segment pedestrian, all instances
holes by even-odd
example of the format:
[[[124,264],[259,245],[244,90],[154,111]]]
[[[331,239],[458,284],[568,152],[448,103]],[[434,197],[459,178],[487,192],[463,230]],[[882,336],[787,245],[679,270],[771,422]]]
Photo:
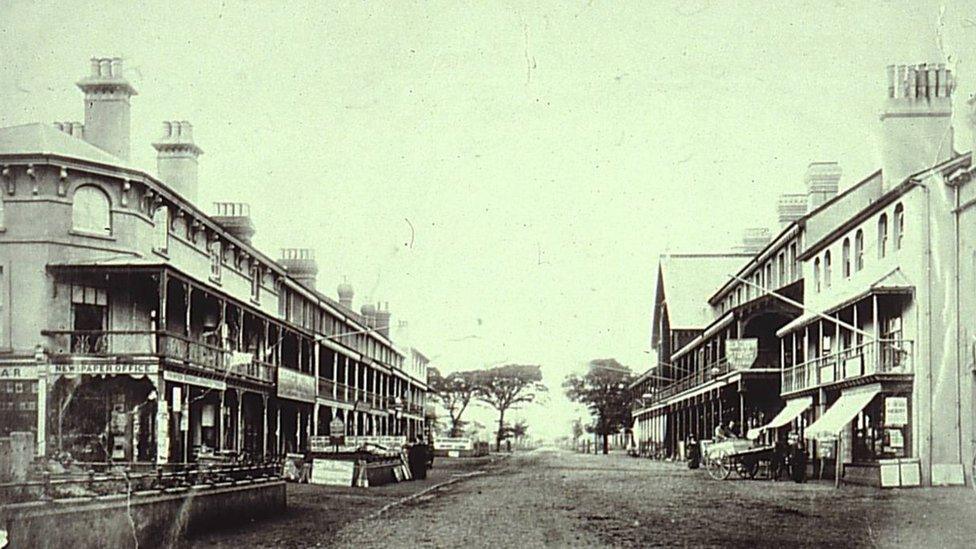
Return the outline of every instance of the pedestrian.
[[[688,465],[689,469],[698,469],[700,465],[700,446],[695,436],[691,435],[687,443],[688,453]]]
[[[792,480],[797,483],[805,483],[807,475],[806,466],[807,468],[807,457],[804,443],[801,437],[796,436],[790,455],[790,465]]]
[[[780,481],[781,477],[788,473],[787,462],[789,450],[789,446],[783,438],[777,436],[773,446],[773,454],[771,466],[772,481]]]
[[[412,478],[420,480],[426,479],[427,465],[426,445],[420,440],[415,438],[413,442],[408,448],[408,463]]]

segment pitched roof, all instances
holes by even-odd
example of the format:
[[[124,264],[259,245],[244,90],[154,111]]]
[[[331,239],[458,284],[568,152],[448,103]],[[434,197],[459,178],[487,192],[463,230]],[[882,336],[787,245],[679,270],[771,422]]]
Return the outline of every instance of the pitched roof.
[[[80,160],[87,162],[133,169],[122,160],[83,140],[68,134],[49,124],[32,123],[29,124],[0,128],[0,155],[51,155]]]
[[[708,302],[709,297],[718,288],[753,255],[745,253],[730,253],[726,254],[689,254],[667,255],[661,257],[659,274],[662,284],[663,296],[658,296],[658,300],[663,299],[666,304],[671,329],[702,329],[711,322],[711,309]]]

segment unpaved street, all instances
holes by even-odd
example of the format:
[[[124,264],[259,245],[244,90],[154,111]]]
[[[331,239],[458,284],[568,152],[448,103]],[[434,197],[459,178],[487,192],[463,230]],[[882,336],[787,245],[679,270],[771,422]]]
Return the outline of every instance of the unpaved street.
[[[737,480],[715,481],[702,471],[690,471],[678,465],[618,456],[580,455],[553,451],[514,456],[491,474],[454,484],[430,496],[393,510],[379,519],[357,522],[340,530],[337,538],[328,541],[339,547],[437,547],[694,546],[779,546],[972,547],[976,536],[976,496],[970,488],[887,491],[856,487],[834,488],[829,484]]]

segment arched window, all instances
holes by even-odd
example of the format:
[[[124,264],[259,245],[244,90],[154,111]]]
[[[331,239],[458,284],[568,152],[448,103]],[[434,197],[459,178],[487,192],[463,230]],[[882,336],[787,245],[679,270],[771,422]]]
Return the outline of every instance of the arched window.
[[[896,207],[894,213],[894,244],[896,250],[901,250],[904,236],[905,225],[903,205],[899,203]]]
[[[842,251],[842,268],[843,276],[846,278],[850,277],[851,273],[851,244],[849,238],[845,238],[843,242]]]
[[[72,209],[72,225],[74,229],[85,232],[103,235],[111,235],[111,223],[110,202],[108,196],[99,188],[92,186],[82,186],[75,191]]]
[[[864,239],[863,230],[859,229],[855,234],[854,249],[854,269],[856,273],[864,268],[864,256],[863,252],[864,244]]]
[[[823,284],[825,288],[829,288],[831,284],[831,255],[829,249],[824,256],[824,280]]]
[[[819,293],[821,290],[821,261],[819,257],[814,260],[814,279],[815,291]]]
[[[879,258],[884,258],[886,255],[888,239],[888,218],[886,214],[882,214],[878,221],[878,250]]]
[[[153,216],[155,236],[154,243],[154,249],[161,252],[167,252],[168,248],[169,224],[168,207],[162,206],[157,208]]]

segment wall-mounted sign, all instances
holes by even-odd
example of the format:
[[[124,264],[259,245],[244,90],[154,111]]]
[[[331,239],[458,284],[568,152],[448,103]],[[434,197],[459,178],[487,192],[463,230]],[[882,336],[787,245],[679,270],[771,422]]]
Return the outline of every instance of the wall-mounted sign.
[[[884,424],[888,427],[900,427],[908,424],[908,397],[885,397],[885,404]]]
[[[743,338],[741,339],[730,339],[725,341],[726,357],[728,362],[732,370],[739,370],[751,368],[758,356],[758,339],[754,338]]]
[[[37,368],[36,364],[24,364],[20,365],[10,364],[0,365],[0,379],[5,380],[32,380],[37,378]]]
[[[285,368],[278,368],[278,373],[277,396],[284,398],[313,403],[316,401],[317,391],[317,383],[314,376]]]
[[[57,376],[62,375],[66,376],[87,375],[149,375],[156,374],[158,370],[158,365],[154,364],[110,363],[82,363],[78,364],[50,364],[49,374]]]
[[[163,374],[164,380],[170,381],[176,383],[183,383],[222,391],[226,389],[226,383],[220,380],[211,379],[167,370]]]

